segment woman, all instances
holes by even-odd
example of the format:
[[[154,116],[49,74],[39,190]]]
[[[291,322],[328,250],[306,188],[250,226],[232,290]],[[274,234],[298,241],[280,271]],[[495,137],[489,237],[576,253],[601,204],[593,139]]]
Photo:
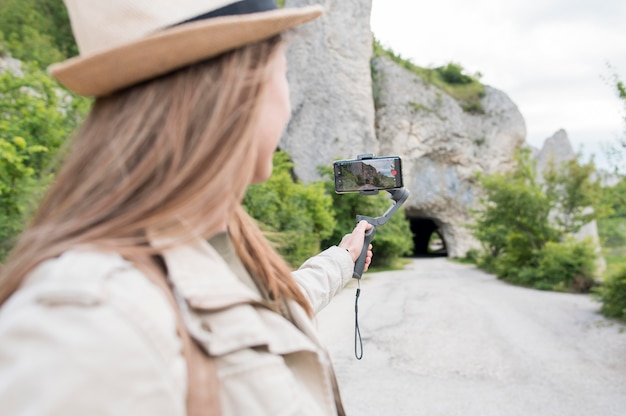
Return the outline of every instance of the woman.
[[[70,152],[35,216],[2,269],[0,289],[0,414],[75,415],[173,415],[196,414],[254,415],[315,415],[344,414],[327,354],[319,344],[310,320],[349,280],[368,225],[363,221],[339,244],[314,257],[293,275],[240,205],[248,185],[266,180],[272,172],[272,156],[290,114],[283,31],[321,15],[321,8],[277,9],[273,1],[175,0],[65,0],[81,55],[52,67],[50,72],[75,93],[96,96],[93,108],[73,140]]]

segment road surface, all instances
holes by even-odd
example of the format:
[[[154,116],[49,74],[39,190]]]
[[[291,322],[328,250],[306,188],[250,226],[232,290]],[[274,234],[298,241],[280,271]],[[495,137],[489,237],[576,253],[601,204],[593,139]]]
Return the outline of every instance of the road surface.
[[[359,304],[359,320],[363,341],[364,356],[360,362],[354,357],[354,305],[356,281],[352,282],[317,318],[322,339],[328,347],[335,367],[348,416],[424,415],[431,416],[601,416],[626,416],[626,326],[598,315],[599,304],[588,296],[538,291],[512,286],[472,267],[455,263],[443,258],[415,260],[402,271],[365,274],[362,280]]]

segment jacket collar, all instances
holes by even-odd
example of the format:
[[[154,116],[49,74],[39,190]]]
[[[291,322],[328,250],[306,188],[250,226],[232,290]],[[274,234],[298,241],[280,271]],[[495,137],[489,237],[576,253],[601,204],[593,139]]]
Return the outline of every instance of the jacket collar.
[[[167,267],[169,279],[179,295],[183,297],[192,307],[202,309],[219,309],[242,303],[258,303],[263,301],[260,295],[249,288],[236,276],[225,261],[209,243],[201,239],[197,239],[186,245],[177,245],[172,248],[169,241],[150,235],[151,245],[156,248],[165,247],[161,253]]]
[[[177,293],[193,308],[199,310],[214,310],[227,308],[239,304],[262,304],[263,300],[260,295],[252,290],[240,281],[217,251],[205,240],[198,239],[189,244],[171,247],[171,242],[152,235],[150,238],[152,247],[169,247],[162,250],[162,255],[168,269],[168,276]],[[318,337],[312,321],[303,309],[295,301],[289,300],[287,304],[294,325],[298,328],[318,346],[323,346]]]

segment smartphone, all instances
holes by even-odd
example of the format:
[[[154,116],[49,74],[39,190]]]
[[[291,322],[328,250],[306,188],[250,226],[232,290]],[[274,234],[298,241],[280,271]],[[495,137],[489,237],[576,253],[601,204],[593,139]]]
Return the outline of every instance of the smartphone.
[[[347,160],[342,160],[334,162],[335,193],[367,192],[372,192],[380,190],[394,189],[403,188],[403,182],[400,156],[396,156],[388,156],[384,157],[375,157],[363,159]]]

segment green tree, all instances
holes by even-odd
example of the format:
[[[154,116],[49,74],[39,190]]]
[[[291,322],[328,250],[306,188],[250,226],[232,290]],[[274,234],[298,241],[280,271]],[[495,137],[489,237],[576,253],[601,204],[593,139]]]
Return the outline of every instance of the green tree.
[[[605,212],[608,211],[607,217],[620,218],[626,218],[626,177],[622,177],[619,182],[612,186],[608,186],[603,188],[599,196],[601,205],[605,207]]]
[[[553,163],[544,174],[546,184],[544,188],[547,197],[553,206],[553,212],[557,212],[553,220],[561,235],[577,233],[583,225],[604,214],[609,209],[600,198],[601,190],[599,182],[590,180],[596,170],[593,162],[586,164],[580,163],[580,155],[578,157],[562,164],[557,168]]]
[[[596,293],[598,298],[603,304],[601,311],[605,316],[618,318],[626,320],[626,176],[624,176],[624,165],[626,149],[626,133],[610,151],[609,156],[615,167],[615,174],[622,173],[621,180],[614,186],[604,188],[601,197],[606,205],[611,208],[611,215],[598,222],[598,229],[605,245],[605,257],[607,261],[607,276],[602,286],[598,288]],[[626,85],[618,75],[613,73],[613,84],[618,97],[622,100],[624,112],[625,130],[626,132]]]
[[[294,179],[292,173],[293,164],[290,160],[287,153],[280,151],[274,154],[274,172],[268,181],[250,187],[244,199],[244,204],[249,214],[265,226],[269,238],[278,245],[278,250],[293,267],[299,266],[303,261],[319,252],[321,241],[327,239],[332,233],[335,226],[334,214],[332,208],[332,199],[325,194],[324,185],[319,182],[304,184]]]
[[[23,75],[16,75],[10,72],[0,74],[0,122],[0,262],[12,245],[12,240],[22,229],[24,217],[29,211],[37,197],[51,180],[52,174],[48,167],[65,141],[83,117],[89,104],[88,100],[72,96],[58,89],[55,82],[40,70],[26,66]]]
[[[484,253],[478,264],[512,282],[544,289],[587,291],[593,281],[594,268],[589,266],[595,258],[595,248],[587,242],[570,242],[568,236],[576,232],[597,214],[591,207],[598,188],[590,181],[590,175],[593,171],[593,165],[582,165],[576,160],[569,162],[558,169],[552,168],[545,175],[543,182],[538,179],[536,168],[527,150],[521,150],[517,156],[517,167],[511,172],[479,177],[483,192],[480,209],[473,212],[475,222],[471,227],[475,236],[483,244]]]
[[[67,12],[61,0],[0,0],[0,43],[4,43],[4,47],[14,58],[27,62],[34,62],[42,69],[53,63],[77,54],[77,48],[73,38]]]
[[[548,242],[540,252],[538,267],[536,271],[531,271],[530,275],[535,275],[535,281],[530,282],[539,289],[580,292],[588,292],[595,283],[593,278],[596,267],[595,247],[591,239],[578,240],[567,236],[562,242]]]
[[[28,206],[27,197],[38,191],[38,186],[43,178],[37,178],[37,172],[30,165],[32,158],[39,153],[45,153],[49,150],[45,147],[36,145],[30,146],[23,137],[17,136],[7,139],[0,136],[0,260],[6,255],[11,246],[12,240],[22,229],[22,217]]]
[[[555,239],[557,234],[550,222],[550,214],[553,204],[544,192],[537,179],[535,168],[527,151],[521,151],[517,157],[517,167],[512,172],[479,177],[483,192],[483,196],[481,200],[482,209],[475,211],[474,216],[476,221],[473,227],[476,236],[489,250],[495,256],[505,253],[516,256],[521,263],[532,261],[535,252],[541,249],[547,242]],[[518,246],[517,250],[510,250]]]
[[[606,316],[626,320],[626,266],[612,276],[609,277],[601,287],[597,288],[596,293],[597,298],[601,301],[603,305],[601,311]]]
[[[614,168],[615,173],[625,174],[624,167],[626,160],[626,84],[613,69],[609,64],[608,69],[612,72],[610,81],[609,81],[617,96],[622,101],[624,125],[624,132],[621,138],[616,139],[616,141],[606,149],[606,155],[610,163]]]

